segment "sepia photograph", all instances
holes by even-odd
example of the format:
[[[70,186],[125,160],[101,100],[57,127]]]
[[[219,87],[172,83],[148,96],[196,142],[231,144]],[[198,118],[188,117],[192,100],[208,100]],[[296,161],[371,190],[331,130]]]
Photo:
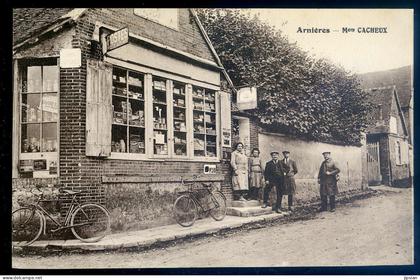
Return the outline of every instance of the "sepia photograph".
[[[12,269],[88,269],[333,267],[414,265],[414,189],[413,123],[414,9],[158,8],[25,8],[13,8],[12,104],[8,105],[12,114],[11,246]]]

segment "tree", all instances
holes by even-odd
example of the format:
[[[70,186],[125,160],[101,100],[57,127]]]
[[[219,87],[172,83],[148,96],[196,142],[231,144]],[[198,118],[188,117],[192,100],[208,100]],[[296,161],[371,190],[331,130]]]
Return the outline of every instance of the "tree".
[[[366,128],[366,114],[370,106],[355,76],[345,70],[324,59],[315,59],[294,44],[290,43],[281,32],[262,22],[256,17],[251,18],[237,10],[229,9],[199,9],[198,14],[200,19],[227,72],[236,86],[254,85],[258,87],[258,108],[249,112],[259,118],[261,126],[267,129],[313,140],[339,144],[359,144],[362,130]]]

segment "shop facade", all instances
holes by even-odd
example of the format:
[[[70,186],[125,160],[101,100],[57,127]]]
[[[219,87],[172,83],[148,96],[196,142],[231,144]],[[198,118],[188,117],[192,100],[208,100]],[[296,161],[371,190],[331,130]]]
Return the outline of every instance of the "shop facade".
[[[180,181],[197,181],[211,184],[220,189],[231,199],[230,173],[228,159],[231,148],[231,94],[233,86],[193,10],[189,9],[68,9],[42,28],[14,42],[13,206],[31,196],[30,191],[34,184],[53,191],[58,187],[82,190],[81,200],[101,203],[110,209],[113,229],[117,231],[143,228],[173,223],[171,209],[178,192],[184,188]],[[64,210],[67,198],[59,194]]]

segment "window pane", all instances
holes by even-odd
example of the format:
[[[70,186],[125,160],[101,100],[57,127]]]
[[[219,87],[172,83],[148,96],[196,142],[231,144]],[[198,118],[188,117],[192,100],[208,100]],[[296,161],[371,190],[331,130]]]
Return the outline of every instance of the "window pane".
[[[166,80],[157,78],[154,78],[153,83],[153,113],[154,135],[154,154],[159,155],[168,155],[168,150],[167,127],[167,105]]]
[[[41,122],[42,115],[41,104],[41,94],[22,94],[22,122]]]
[[[187,156],[187,140],[186,117],[186,107],[185,88],[185,84],[174,82],[173,91],[173,117],[174,139],[174,149],[175,155],[180,156]]]
[[[42,100],[43,116],[43,122],[56,122],[58,119],[58,101],[57,94],[53,93],[49,93],[47,94],[43,94]]]
[[[28,92],[41,92],[41,85],[42,87],[41,78],[41,66],[31,66],[27,68],[27,84]]]
[[[145,152],[145,140],[144,128],[130,127],[129,130],[130,130],[129,143],[129,152],[132,153],[139,153],[144,154]]]
[[[111,151],[114,152],[118,152],[123,153],[127,152],[127,126],[123,125],[113,125],[112,128],[112,136]]]
[[[127,99],[122,97],[117,96],[113,96],[112,100],[113,106],[113,123],[116,124],[127,124],[127,111],[128,109],[131,114],[131,105],[127,110],[128,105],[127,104]]]
[[[46,92],[57,92],[58,90],[58,66],[44,66],[43,69],[43,91]]]
[[[42,152],[53,152],[57,151],[57,124],[55,123],[45,123],[47,124],[42,124],[42,131],[43,135],[42,140]]]
[[[40,152],[40,124],[23,124],[21,128],[22,129],[21,134],[22,143],[21,144],[21,152],[26,153],[36,152]]]

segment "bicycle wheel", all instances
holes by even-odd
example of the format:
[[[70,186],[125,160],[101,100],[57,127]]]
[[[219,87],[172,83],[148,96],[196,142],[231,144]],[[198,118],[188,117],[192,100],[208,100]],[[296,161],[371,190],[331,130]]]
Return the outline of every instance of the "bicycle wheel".
[[[193,225],[198,215],[198,211],[197,206],[195,202],[190,196],[186,195],[182,195],[176,199],[173,209],[175,217],[177,223],[184,227],[188,227]]]
[[[21,247],[26,246],[31,244],[38,239],[42,232],[43,226],[43,219],[39,211],[33,208],[25,207],[16,210],[12,212],[12,242],[17,242],[16,245]]]
[[[103,207],[99,205],[95,204],[84,204],[79,207],[74,211],[72,215],[70,224],[71,226],[71,230],[75,236],[77,238],[83,242],[96,242],[103,238],[110,230],[110,217],[108,211]]]
[[[214,204],[214,208],[210,210],[210,213],[211,217],[217,221],[219,221],[223,220],[226,215],[226,200],[224,195],[219,191],[213,191],[212,193],[211,200],[212,200]]]

